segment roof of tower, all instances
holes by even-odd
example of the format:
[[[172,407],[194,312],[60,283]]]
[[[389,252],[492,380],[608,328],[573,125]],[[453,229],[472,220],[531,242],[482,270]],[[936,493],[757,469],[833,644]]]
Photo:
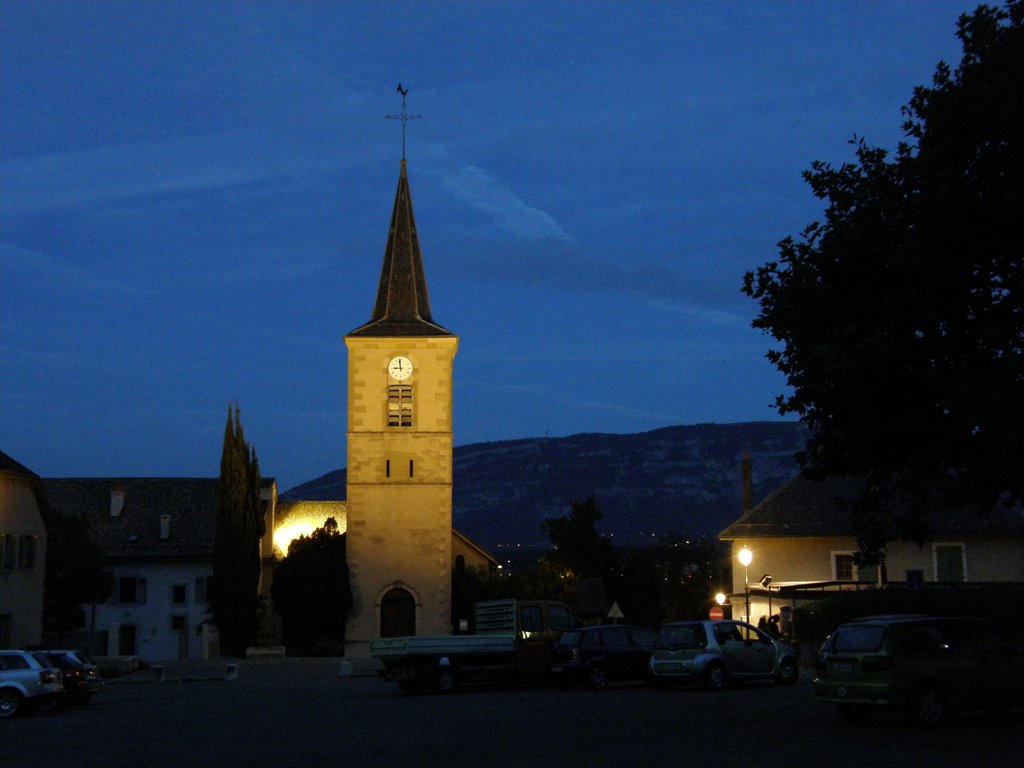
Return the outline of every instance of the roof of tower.
[[[452,332],[433,322],[406,171],[406,162],[403,158],[375,306],[370,321],[350,332],[350,336],[450,336]]]

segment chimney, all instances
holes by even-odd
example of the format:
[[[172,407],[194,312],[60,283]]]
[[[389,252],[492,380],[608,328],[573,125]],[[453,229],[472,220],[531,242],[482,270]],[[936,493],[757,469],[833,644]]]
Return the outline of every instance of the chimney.
[[[752,478],[751,461],[749,453],[744,451],[742,458],[742,510],[744,514],[750,511],[752,507]]]
[[[117,484],[112,489],[110,495],[110,517],[120,517],[123,510],[125,497],[125,489],[123,485]]]
[[[168,514],[162,514],[160,517],[160,540],[166,540],[170,538],[170,532],[172,515]]]

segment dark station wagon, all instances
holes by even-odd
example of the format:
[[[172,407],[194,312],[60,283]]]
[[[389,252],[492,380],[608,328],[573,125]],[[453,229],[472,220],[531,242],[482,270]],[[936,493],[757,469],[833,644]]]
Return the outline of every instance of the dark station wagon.
[[[606,625],[573,629],[564,632],[553,648],[551,672],[554,681],[562,685],[585,684],[592,689],[604,689],[609,682],[632,681],[644,681],[647,671],[648,661],[654,645],[656,635],[653,631],[633,625]]]
[[[817,700],[835,705],[840,716],[851,721],[863,721],[874,711],[900,711],[914,721],[924,724],[938,723],[949,709],[984,709],[997,714],[1017,703],[1024,688],[1024,638],[996,622],[979,619],[918,616],[891,616],[860,619],[840,626],[819,648],[815,686]]]

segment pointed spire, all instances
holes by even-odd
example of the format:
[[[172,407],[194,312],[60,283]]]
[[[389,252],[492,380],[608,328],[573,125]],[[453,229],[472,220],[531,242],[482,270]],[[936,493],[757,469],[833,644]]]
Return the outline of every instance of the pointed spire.
[[[432,318],[406,171],[406,162],[403,158],[375,306],[369,322],[352,331],[348,335],[379,336],[446,336],[452,333],[434,322]]]

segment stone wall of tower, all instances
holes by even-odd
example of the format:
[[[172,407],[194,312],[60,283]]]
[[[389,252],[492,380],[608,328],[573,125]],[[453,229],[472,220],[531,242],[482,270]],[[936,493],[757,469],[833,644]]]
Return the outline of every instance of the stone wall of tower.
[[[422,337],[349,336],[345,338],[348,349],[347,509],[347,554],[352,583],[354,603],[347,630],[346,653],[353,657],[367,654],[369,640],[380,636],[380,599],[392,586],[402,586],[416,598],[416,634],[443,634],[451,631],[452,503],[452,369],[458,341],[456,336]],[[397,355],[409,357],[415,372],[405,383],[413,387],[413,427],[387,427],[387,416],[388,362]]]

